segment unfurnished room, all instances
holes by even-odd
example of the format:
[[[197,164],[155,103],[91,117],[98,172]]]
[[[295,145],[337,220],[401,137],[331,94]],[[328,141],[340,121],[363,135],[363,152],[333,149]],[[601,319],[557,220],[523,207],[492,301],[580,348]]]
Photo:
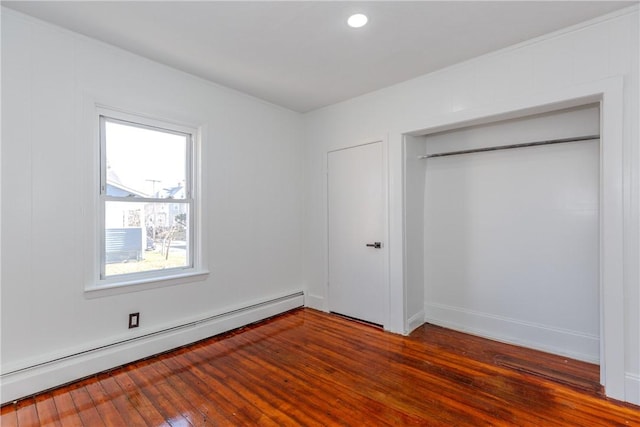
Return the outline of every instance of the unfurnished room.
[[[1,0],[0,419],[1,426],[199,426],[212,425],[365,426],[599,426],[640,425],[640,3],[636,1],[8,1]]]

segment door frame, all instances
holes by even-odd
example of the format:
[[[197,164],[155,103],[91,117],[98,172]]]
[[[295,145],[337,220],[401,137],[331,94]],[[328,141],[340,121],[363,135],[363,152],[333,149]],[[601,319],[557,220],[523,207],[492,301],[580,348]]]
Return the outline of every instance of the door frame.
[[[556,91],[532,95],[524,99],[504,101],[480,110],[462,111],[437,118],[431,124],[402,133],[403,155],[407,136],[420,136],[432,133],[552,111],[597,102],[600,106],[600,240],[599,244],[600,260],[600,377],[607,396],[624,401],[626,393],[625,352],[625,306],[624,302],[625,250],[624,216],[632,217],[630,204],[625,202],[624,188],[631,186],[630,175],[623,158],[624,136],[624,84],[623,77],[618,76],[578,85]],[[403,265],[403,291],[407,295],[406,266]],[[406,201],[402,202],[403,219]],[[407,320],[405,306],[405,325]],[[403,264],[406,256],[403,252]]]
[[[384,296],[383,305],[385,312],[383,316],[384,320],[382,327],[387,331],[390,323],[390,260],[389,239],[390,235],[389,228],[389,169],[388,142],[386,137],[381,138],[373,138],[360,141],[350,144],[339,145],[326,151],[325,155],[324,168],[325,175],[323,196],[324,194],[325,218],[324,249],[325,259],[325,293],[326,297],[325,310],[329,311],[331,304],[331,288],[329,282],[329,196],[329,154],[336,152],[377,143],[381,144],[382,163],[381,168],[382,190],[382,204],[383,234],[381,237],[383,244],[383,280]]]

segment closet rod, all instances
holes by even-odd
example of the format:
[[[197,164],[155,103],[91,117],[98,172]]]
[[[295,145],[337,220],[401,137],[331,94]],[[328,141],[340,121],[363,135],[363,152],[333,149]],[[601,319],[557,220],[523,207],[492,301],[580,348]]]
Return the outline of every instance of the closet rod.
[[[476,153],[489,151],[493,151],[526,147],[538,146],[580,141],[595,140],[601,137],[598,135],[591,135],[587,136],[557,139],[533,142],[499,146],[488,147],[456,151],[439,153],[418,156],[419,159],[425,159],[437,157],[442,157],[455,155]]]

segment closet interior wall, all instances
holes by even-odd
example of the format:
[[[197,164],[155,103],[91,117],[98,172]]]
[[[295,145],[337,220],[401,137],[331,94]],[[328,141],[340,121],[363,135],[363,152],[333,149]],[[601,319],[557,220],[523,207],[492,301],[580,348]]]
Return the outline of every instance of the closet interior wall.
[[[405,140],[405,229],[407,289],[421,289],[423,295],[408,295],[405,302],[408,313],[419,313],[409,320],[408,329],[413,329],[421,320],[471,333],[596,363],[599,359],[599,139],[425,159],[421,155],[593,135],[599,135],[599,105],[591,105],[428,135],[407,136]],[[413,286],[421,281],[425,286]]]

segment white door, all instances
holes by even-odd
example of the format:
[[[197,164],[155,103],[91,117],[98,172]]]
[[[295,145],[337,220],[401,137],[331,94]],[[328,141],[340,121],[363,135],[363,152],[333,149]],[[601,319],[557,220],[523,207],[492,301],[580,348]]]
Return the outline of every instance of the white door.
[[[329,305],[330,311],[381,325],[386,322],[384,266],[385,243],[383,239],[384,229],[384,215],[382,142],[368,144],[328,153],[328,177]]]

